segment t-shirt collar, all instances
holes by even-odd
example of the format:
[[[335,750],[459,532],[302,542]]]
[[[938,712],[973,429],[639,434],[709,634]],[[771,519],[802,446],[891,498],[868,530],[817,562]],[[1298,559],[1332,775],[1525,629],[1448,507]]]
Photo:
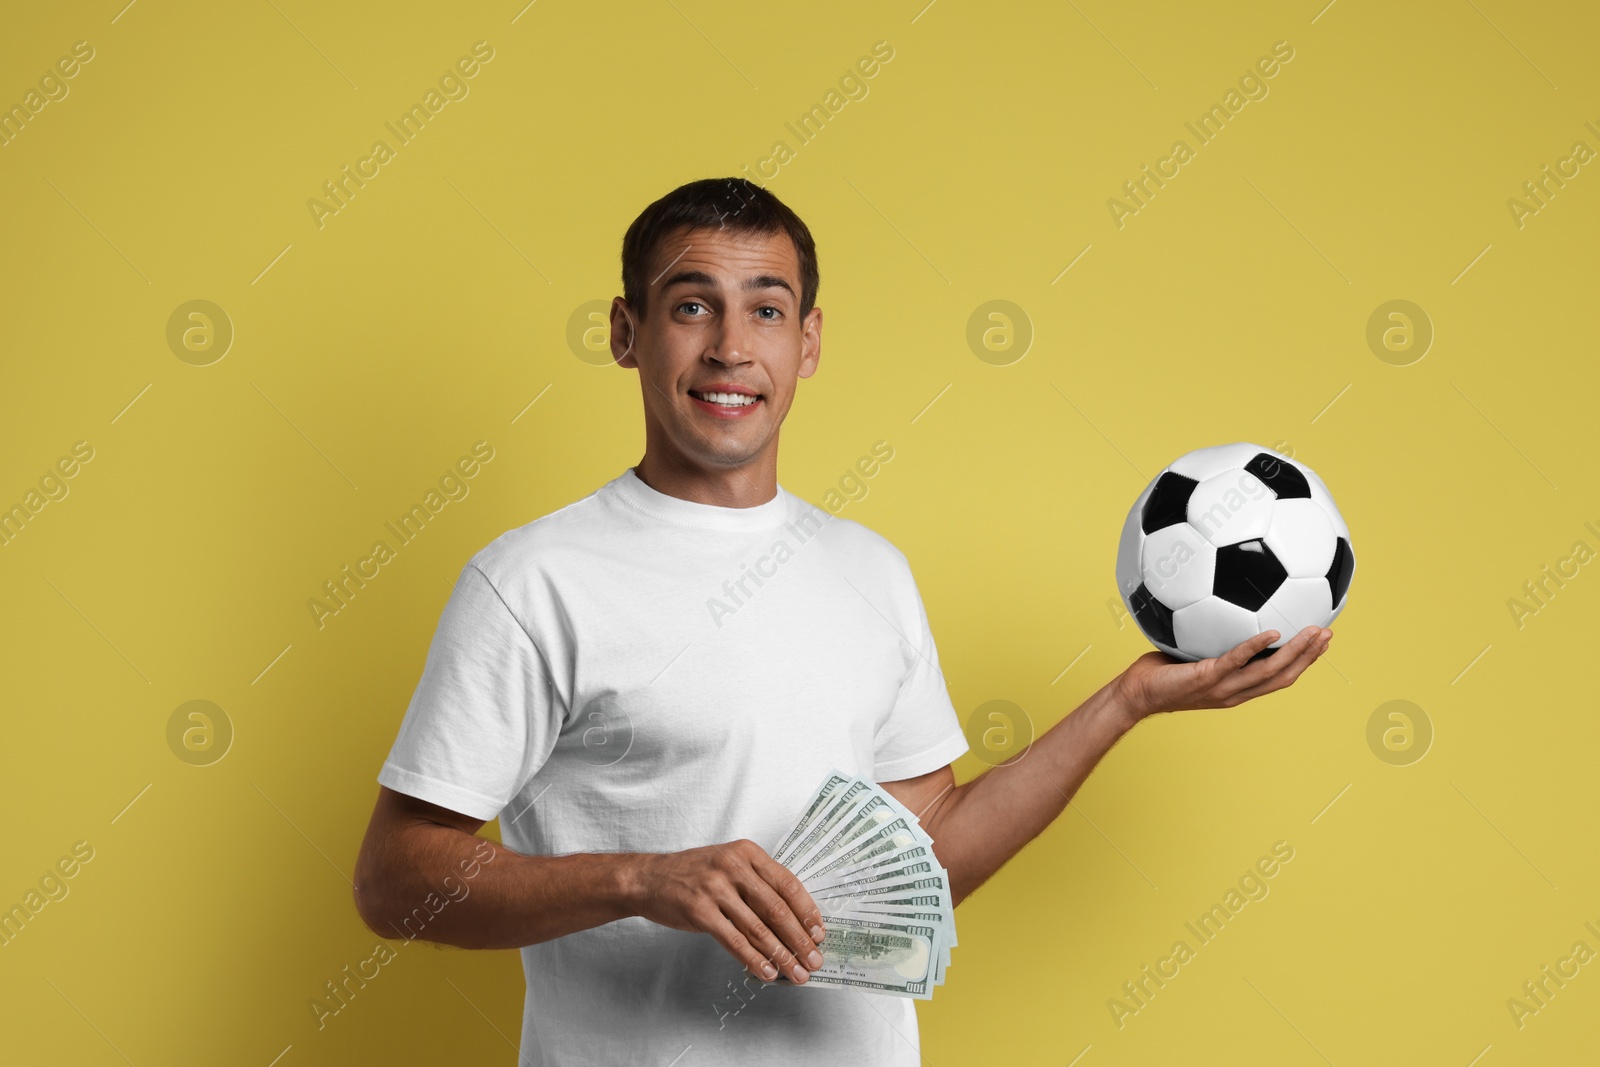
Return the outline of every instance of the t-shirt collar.
[[[765,503],[746,508],[728,507],[702,503],[665,494],[649,486],[640,479],[631,466],[609,484],[620,498],[633,507],[661,520],[677,525],[706,529],[735,531],[768,529],[779,525],[787,518],[788,506],[783,488],[779,485],[773,498]]]

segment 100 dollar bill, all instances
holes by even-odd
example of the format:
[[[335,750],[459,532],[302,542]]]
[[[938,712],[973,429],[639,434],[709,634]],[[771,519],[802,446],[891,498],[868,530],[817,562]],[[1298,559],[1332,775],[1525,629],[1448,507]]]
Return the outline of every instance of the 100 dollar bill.
[[[823,957],[823,966],[811,972],[806,984],[862,988],[877,992],[923,999],[931,998],[933,970],[940,950],[934,926],[913,922],[878,922],[855,918],[835,917],[824,919],[826,936],[819,950]]]

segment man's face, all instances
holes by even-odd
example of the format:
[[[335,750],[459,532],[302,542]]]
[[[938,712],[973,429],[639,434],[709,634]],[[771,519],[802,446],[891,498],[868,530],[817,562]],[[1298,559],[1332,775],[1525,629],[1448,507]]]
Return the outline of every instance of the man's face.
[[[798,379],[813,375],[820,356],[821,309],[813,308],[802,323],[798,317],[801,285],[797,253],[786,232],[763,235],[711,228],[676,232],[661,243],[649,275],[646,317],[642,322],[620,296],[612,304],[611,345],[619,365],[640,370],[647,429],[647,449],[665,451],[662,460],[691,469],[728,469],[776,454],[779,429],[792,401]]]

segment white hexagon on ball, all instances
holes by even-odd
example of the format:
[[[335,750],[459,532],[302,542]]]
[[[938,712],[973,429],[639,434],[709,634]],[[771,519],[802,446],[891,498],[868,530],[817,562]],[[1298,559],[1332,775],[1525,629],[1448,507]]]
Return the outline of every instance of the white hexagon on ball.
[[[1256,631],[1277,630],[1281,636],[1268,647],[1275,648],[1280,647],[1307,626],[1325,626],[1332,617],[1330,587],[1324,578],[1319,576],[1308,578],[1287,578],[1256,614],[1258,626]]]
[[[1231,470],[1242,469],[1248,461],[1263,450],[1259,446],[1242,442],[1199,449],[1186,454],[1173,462],[1167,470],[1199,482]]]
[[[1173,611],[1212,595],[1216,547],[1186,523],[1177,523],[1146,536],[1141,553],[1141,574],[1144,584],[1155,597]]]
[[[1214,545],[1227,545],[1265,536],[1276,498],[1262,481],[1246,470],[1234,469],[1210,477],[1196,485],[1188,504],[1188,523],[1202,534]]]
[[[1283,565],[1290,578],[1316,578],[1325,575],[1333,561],[1336,539],[1334,526],[1324,507],[1312,498],[1277,500],[1273,506],[1265,542]]]
[[[1172,622],[1178,648],[1198,659],[1212,658],[1261,632],[1255,613],[1212,595],[1201,601],[1174,612]]]

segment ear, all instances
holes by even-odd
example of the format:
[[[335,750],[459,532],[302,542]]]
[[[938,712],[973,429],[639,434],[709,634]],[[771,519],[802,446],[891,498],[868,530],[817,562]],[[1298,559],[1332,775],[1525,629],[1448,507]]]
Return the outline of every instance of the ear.
[[[823,311],[815,306],[808,315],[803,328],[801,361],[798,370],[798,378],[809,378],[815,373],[820,359],[821,332],[823,320]]]
[[[614,298],[610,316],[610,344],[614,359],[619,366],[627,368],[637,368],[638,364],[634,351],[638,338],[637,317],[622,296]]]

